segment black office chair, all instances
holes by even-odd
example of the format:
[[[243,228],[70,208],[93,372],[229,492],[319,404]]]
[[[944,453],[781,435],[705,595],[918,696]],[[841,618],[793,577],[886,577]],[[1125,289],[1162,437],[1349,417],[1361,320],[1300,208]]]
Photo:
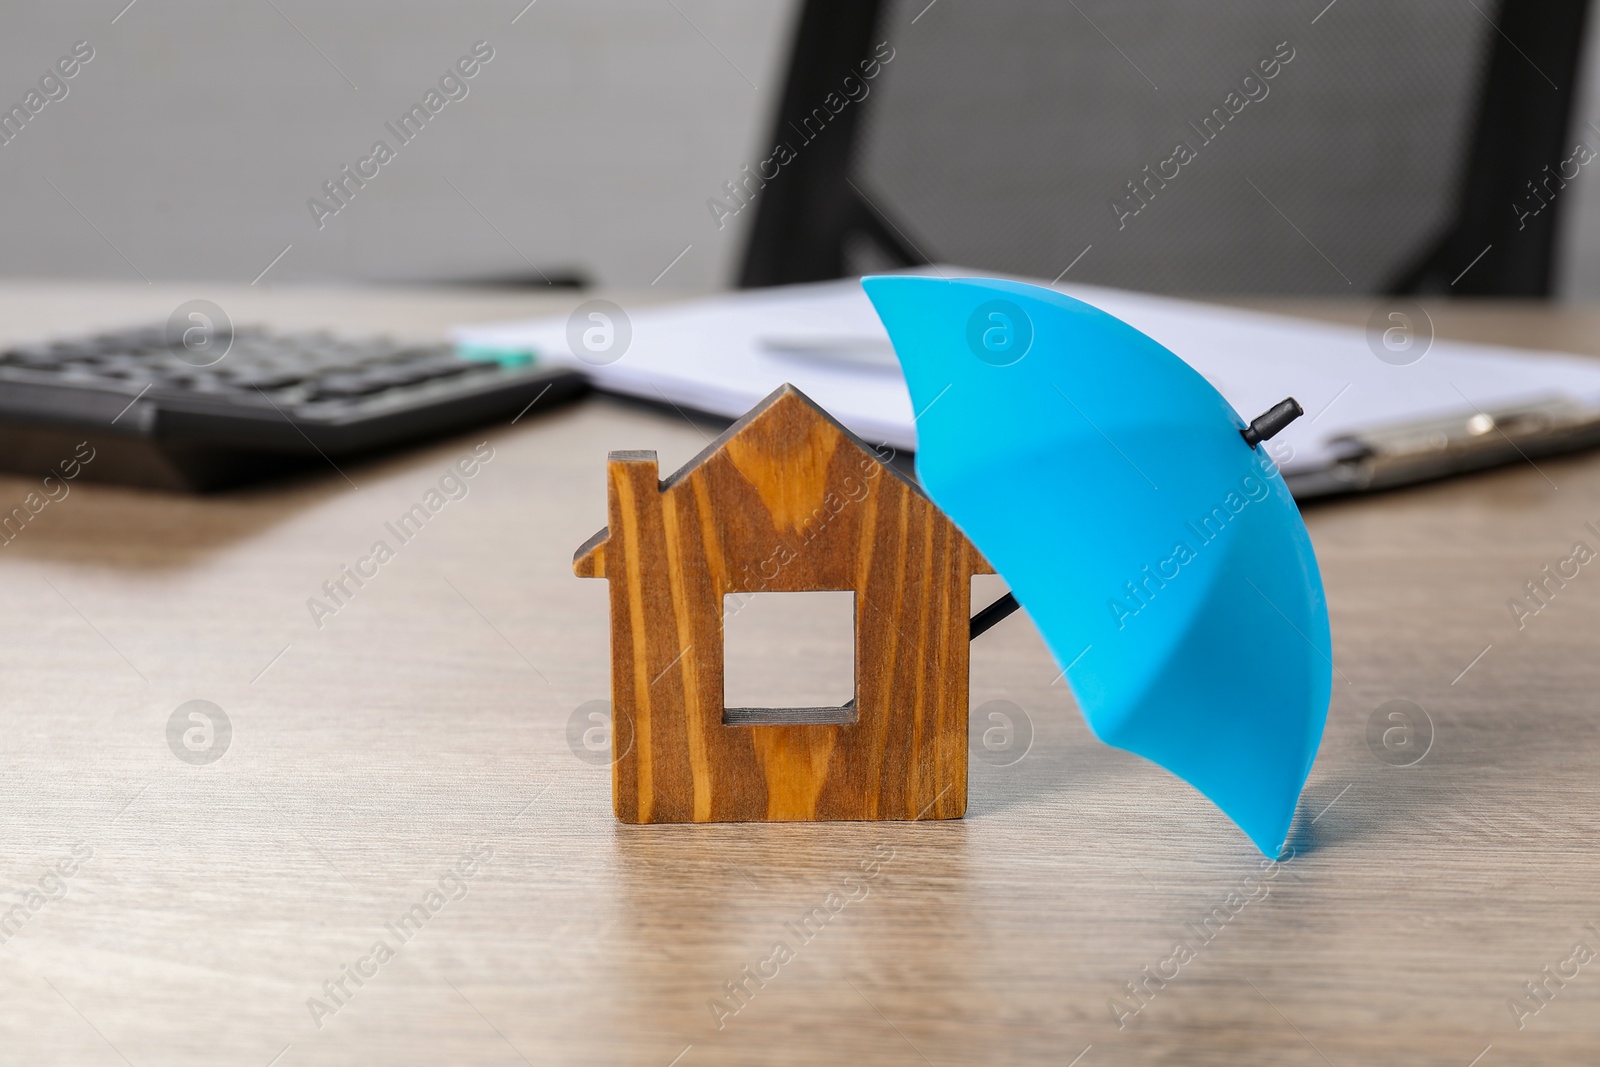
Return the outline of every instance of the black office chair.
[[[806,0],[768,153],[743,190],[757,212],[739,282],[746,287],[818,280],[933,261],[1039,277],[1164,292],[1550,294],[1557,220],[1573,193],[1562,188],[1582,162],[1568,129],[1587,7],[1583,0],[1197,0]]]

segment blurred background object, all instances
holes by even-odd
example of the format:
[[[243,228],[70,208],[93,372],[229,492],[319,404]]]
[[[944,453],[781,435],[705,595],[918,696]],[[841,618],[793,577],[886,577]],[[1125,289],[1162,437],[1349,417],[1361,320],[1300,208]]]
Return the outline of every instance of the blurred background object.
[[[17,277],[289,282],[330,280],[594,285],[700,291],[880,267],[898,260],[873,227],[926,258],[1044,276],[1170,292],[1371,293],[1412,290],[1595,298],[1600,292],[1600,197],[1575,146],[1600,149],[1600,94],[1585,0],[1294,0],[1145,5],[956,0],[629,0],[316,5],[303,0],[79,2],[11,4],[0,37],[0,105],[16,107],[80,40],[94,55],[0,145],[7,223],[0,274]],[[405,142],[388,132],[433,90],[442,103]],[[821,108],[827,121],[795,127],[792,161],[772,164],[777,131]],[[350,179],[382,138],[394,153],[367,181]],[[492,54],[469,79],[450,73],[479,41]],[[881,43],[891,58],[868,80],[856,64]],[[832,201],[845,177],[875,206]],[[1182,140],[1196,158],[1169,164]]]
[[[806,146],[765,200],[743,276],[748,285],[804,281],[935,261],[1051,279],[1076,268],[1072,281],[1178,293],[1443,293],[1540,296],[1549,294],[1558,220],[1568,207],[1567,187],[1596,152],[1573,153],[1568,129],[1587,1],[1477,5],[1416,0],[1321,0],[1321,8],[1254,0],[1160,6],[1023,0],[985,5],[907,0],[808,0],[792,74],[773,137]],[[829,116],[822,102],[854,58],[873,54],[868,72],[892,56],[859,106],[838,115],[857,135],[814,150],[803,139]]]

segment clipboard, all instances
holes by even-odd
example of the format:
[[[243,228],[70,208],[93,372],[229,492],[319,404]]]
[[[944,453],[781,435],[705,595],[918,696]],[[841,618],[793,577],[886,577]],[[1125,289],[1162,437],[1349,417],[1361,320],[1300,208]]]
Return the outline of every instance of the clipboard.
[[[1423,309],[1400,302],[1375,300],[1374,322],[1364,329],[1095,286],[1057,285],[1057,289],[1107,311],[1157,340],[1205,376],[1241,414],[1261,411],[1288,395],[1298,399],[1308,414],[1271,443],[1270,452],[1297,499],[1380,490],[1600,444],[1600,361],[1578,356],[1434,339]],[[863,439],[901,451],[915,451],[917,418],[881,324],[856,278],[740,292],[632,311],[591,300],[571,316],[458,328],[454,340],[473,349],[533,352],[539,360],[580,369],[598,389],[685,411],[732,420],[784,382],[792,382]],[[592,325],[593,335],[624,344],[600,355],[573,347]],[[953,278],[986,276],[970,269],[939,266],[911,271]]]

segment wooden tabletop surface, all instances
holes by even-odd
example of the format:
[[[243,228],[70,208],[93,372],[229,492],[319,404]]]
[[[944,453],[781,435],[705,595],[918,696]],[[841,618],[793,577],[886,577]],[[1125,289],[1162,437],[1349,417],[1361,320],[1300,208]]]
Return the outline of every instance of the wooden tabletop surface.
[[[608,769],[570,735],[579,707],[608,696],[606,585],[572,576],[572,551],[604,522],[603,460],[608,449],[655,448],[666,473],[705,446],[702,427],[601,398],[294,482],[200,498],[75,482],[0,550],[0,841],[0,1064],[679,1064],[1480,1064],[1595,1063],[1600,1039],[1600,565],[1580,567],[1520,629],[1506,602],[1599,535],[1600,454],[1550,459],[1422,488],[1306,509],[1329,595],[1337,673],[1327,728],[1286,862],[1268,868],[1238,830],[1179,780],[1091,737],[1026,616],[1009,618],[972,647],[972,705],[1007,700],[1034,738],[1020,761],[973,760],[966,819],[912,824],[621,826],[612,817]],[[425,338],[460,320],[566,310],[583,298],[450,290],[319,290],[6,284],[0,288],[0,341],[161,318],[185,298],[213,298],[241,322],[384,329]],[[1600,310],[1431,306],[1439,335],[1600,352]],[[448,504],[330,616],[306,605],[473,450],[490,456]],[[1403,707],[1426,754],[1406,767],[1368,731]],[[1371,303],[1292,305],[1330,319],[1365,322]],[[195,700],[213,704],[211,736],[182,738]],[[37,483],[3,476],[0,507],[22,501]]]

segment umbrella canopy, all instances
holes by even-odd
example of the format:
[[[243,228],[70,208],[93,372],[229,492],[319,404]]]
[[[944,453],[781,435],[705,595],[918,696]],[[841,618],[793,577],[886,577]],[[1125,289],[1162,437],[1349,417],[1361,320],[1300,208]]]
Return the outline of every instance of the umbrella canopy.
[[[1203,377],[1151,338],[1099,309],[1049,289],[1010,281],[881,275],[862,279],[903,367],[917,417],[917,473],[927,491],[1003,576],[1055,655],[1096,737],[1151,760],[1199,788],[1270,857],[1279,854],[1322,735],[1330,694],[1332,662],[1326,603],[1312,545],[1296,505],[1271,459],[1243,435],[1247,424]]]

